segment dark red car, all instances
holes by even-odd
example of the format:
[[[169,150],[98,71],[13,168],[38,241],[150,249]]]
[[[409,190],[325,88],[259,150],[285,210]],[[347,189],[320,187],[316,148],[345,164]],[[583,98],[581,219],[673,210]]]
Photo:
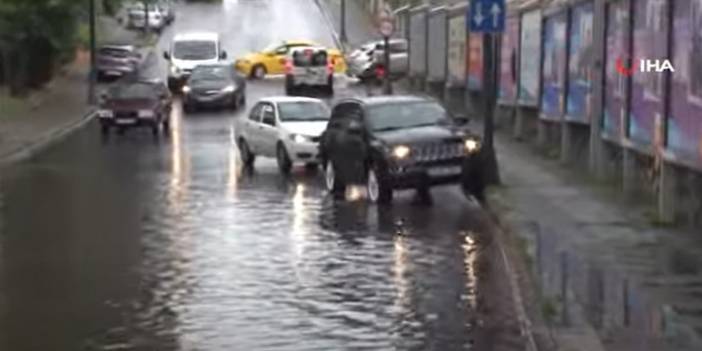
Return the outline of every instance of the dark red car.
[[[146,127],[151,129],[153,134],[157,136],[162,127],[164,132],[169,131],[172,97],[166,85],[161,81],[151,81],[138,80],[134,81],[121,81],[108,88],[101,96],[100,107],[98,115],[103,135],[107,135],[113,127],[121,134],[128,128],[139,127]]]

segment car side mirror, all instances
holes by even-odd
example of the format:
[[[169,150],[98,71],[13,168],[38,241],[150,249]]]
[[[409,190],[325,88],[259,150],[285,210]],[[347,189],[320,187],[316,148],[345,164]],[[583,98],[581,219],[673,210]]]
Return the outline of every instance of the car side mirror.
[[[357,122],[350,122],[350,123],[347,128],[348,133],[354,135],[362,135],[363,131],[363,127],[362,127],[361,123]]]
[[[171,58],[169,53],[168,51],[164,51],[163,54],[164,59],[169,60],[171,59],[169,58]]]
[[[453,117],[454,123],[460,126],[465,126],[469,124],[470,120],[470,119],[468,116],[464,115],[458,115]]]
[[[225,51],[221,51],[220,55],[220,59],[225,60],[223,59],[227,59],[227,52]]]

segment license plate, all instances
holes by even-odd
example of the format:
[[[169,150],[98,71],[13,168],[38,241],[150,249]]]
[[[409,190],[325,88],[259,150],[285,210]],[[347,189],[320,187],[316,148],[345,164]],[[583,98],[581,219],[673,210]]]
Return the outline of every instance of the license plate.
[[[117,119],[116,122],[116,124],[123,125],[128,125],[135,124],[136,122],[136,120],[134,119]]]
[[[429,176],[435,177],[450,176],[457,175],[461,173],[461,167],[459,166],[445,166],[443,167],[437,167],[429,168],[427,172]]]

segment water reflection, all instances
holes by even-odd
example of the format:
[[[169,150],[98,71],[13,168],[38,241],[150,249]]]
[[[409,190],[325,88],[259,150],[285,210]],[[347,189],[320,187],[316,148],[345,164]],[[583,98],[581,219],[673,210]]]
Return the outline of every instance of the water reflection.
[[[171,114],[171,127],[170,131],[171,149],[171,173],[167,197],[170,205],[176,212],[180,212],[183,208],[184,200],[189,186],[190,174],[190,166],[189,157],[187,149],[183,144],[183,115],[182,104],[174,104]]]

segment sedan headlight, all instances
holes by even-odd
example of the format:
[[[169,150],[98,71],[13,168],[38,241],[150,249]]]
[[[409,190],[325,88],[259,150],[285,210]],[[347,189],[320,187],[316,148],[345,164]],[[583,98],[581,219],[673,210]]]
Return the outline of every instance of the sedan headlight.
[[[479,149],[480,145],[478,141],[473,139],[467,139],[466,141],[465,139],[464,145],[467,151],[470,153],[477,151]]]
[[[155,115],[153,111],[151,110],[139,110],[138,113],[138,117],[141,118],[153,118]]]
[[[180,75],[181,73],[181,71],[179,67],[174,65],[172,66],[171,67],[171,73],[174,75]]]
[[[112,118],[114,115],[112,110],[98,110],[98,117],[101,118]]]
[[[226,87],[221,90],[226,93],[230,93],[235,91],[236,87],[235,85],[230,85]]]
[[[311,138],[308,137],[303,135],[297,134],[291,134],[290,136],[291,140],[292,140],[297,143],[302,143],[311,142]]]
[[[188,86],[186,85],[182,87],[182,92],[186,94],[190,92],[191,90],[192,89]]]
[[[408,157],[411,151],[409,147],[404,145],[398,145],[400,146],[395,146],[392,150],[392,154],[395,158],[399,159],[403,159]]]

